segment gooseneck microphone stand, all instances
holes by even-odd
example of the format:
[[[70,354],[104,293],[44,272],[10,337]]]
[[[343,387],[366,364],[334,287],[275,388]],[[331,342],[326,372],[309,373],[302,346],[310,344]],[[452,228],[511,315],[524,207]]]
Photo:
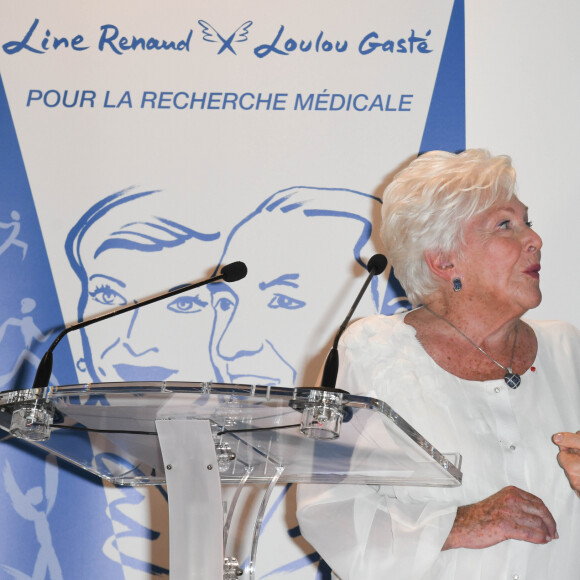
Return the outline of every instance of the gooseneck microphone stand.
[[[202,286],[220,281],[230,282],[234,282],[245,277],[247,273],[247,266],[242,262],[238,261],[227,265],[222,268],[220,274],[199,282],[191,283],[153,297],[109,312],[72,325],[63,329],[52,343],[44,355],[37,369],[33,384],[33,389],[47,387],[52,373],[53,361],[53,352],[55,348],[65,335],[72,331],[77,330],[133,310],[156,302],[167,298]]]

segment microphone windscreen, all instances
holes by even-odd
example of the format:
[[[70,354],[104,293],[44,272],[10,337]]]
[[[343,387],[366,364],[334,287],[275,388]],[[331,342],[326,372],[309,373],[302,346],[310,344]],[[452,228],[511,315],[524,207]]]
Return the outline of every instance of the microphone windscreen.
[[[384,255],[380,254],[374,254],[369,260],[367,266],[367,271],[374,275],[378,275],[382,273],[385,269],[387,265],[387,259]]]
[[[223,267],[221,270],[221,274],[225,282],[234,282],[244,278],[247,274],[247,268],[246,264],[240,261],[236,261]]]

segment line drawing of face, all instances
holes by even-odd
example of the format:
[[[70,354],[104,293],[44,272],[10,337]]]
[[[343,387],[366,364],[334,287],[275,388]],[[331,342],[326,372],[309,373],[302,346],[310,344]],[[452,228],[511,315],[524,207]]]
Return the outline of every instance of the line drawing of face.
[[[221,264],[239,259],[247,263],[248,271],[246,278],[213,293],[213,306],[217,313],[212,348],[212,357],[222,376],[233,383],[290,386],[301,383],[305,374],[312,385],[322,364],[320,340],[327,344],[337,331],[361,285],[355,278],[366,274],[365,262],[374,253],[371,242],[372,226],[369,217],[375,204],[382,203],[376,197],[346,189],[295,187],[275,193],[233,228],[225,244]],[[380,311],[387,295],[393,307],[392,287],[387,293],[382,290],[378,278],[374,278],[370,290],[365,297],[367,313]],[[361,257],[363,250],[367,255],[366,260]]]
[[[105,198],[91,207],[74,226],[67,237],[66,250],[70,263],[82,284],[78,305],[78,320],[85,320],[99,313],[128,305],[196,280],[197,276],[213,270],[221,249],[216,246],[220,232],[203,233],[168,218],[152,216],[151,197],[159,194],[159,190],[141,191],[129,188]],[[95,382],[184,380],[203,381],[217,379],[208,349],[214,320],[210,290],[203,286],[81,329],[83,357],[77,364],[80,370],[86,370]]]

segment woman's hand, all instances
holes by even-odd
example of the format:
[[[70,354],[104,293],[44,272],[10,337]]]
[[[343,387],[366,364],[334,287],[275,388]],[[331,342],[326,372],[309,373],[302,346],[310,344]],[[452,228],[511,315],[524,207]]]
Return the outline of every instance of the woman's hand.
[[[564,432],[553,435],[553,442],[558,445],[560,450],[557,457],[558,463],[563,468],[573,490],[580,496],[580,431],[575,433]]]
[[[501,490],[495,494],[475,504],[459,507],[453,527],[442,549],[446,550],[460,547],[478,549],[489,547],[508,539],[515,539],[538,544],[544,544],[558,537],[555,520],[541,499],[516,487],[510,486]]]

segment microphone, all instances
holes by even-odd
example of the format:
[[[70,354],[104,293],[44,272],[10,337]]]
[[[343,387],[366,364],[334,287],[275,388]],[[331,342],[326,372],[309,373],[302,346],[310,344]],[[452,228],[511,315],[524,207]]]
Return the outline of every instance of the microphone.
[[[240,261],[236,261],[223,267],[221,270],[221,275],[224,281],[229,283],[237,281],[244,278],[247,274],[247,268],[246,264]]]
[[[367,266],[368,276],[345,319],[339,329],[335,337],[334,342],[325,362],[322,380],[322,388],[331,390],[336,388],[336,384],[339,362],[339,356],[337,348],[339,340],[347,326],[354,312],[373,277],[382,273],[385,269],[387,265],[387,260],[385,256],[381,254],[375,254],[369,260]]]
[[[187,284],[181,287],[133,304],[125,306],[104,314],[72,325],[62,330],[47,350],[38,366],[35,376],[33,384],[34,389],[47,387],[52,373],[53,359],[52,353],[57,345],[67,333],[116,316],[140,307],[148,305],[158,301],[202,286],[223,280],[226,282],[235,282],[245,277],[247,273],[247,268],[245,264],[239,260],[223,267],[219,275],[198,282]]]
[[[379,275],[386,269],[387,263],[387,258],[382,254],[374,254],[370,259],[367,265],[367,270],[372,276]]]

